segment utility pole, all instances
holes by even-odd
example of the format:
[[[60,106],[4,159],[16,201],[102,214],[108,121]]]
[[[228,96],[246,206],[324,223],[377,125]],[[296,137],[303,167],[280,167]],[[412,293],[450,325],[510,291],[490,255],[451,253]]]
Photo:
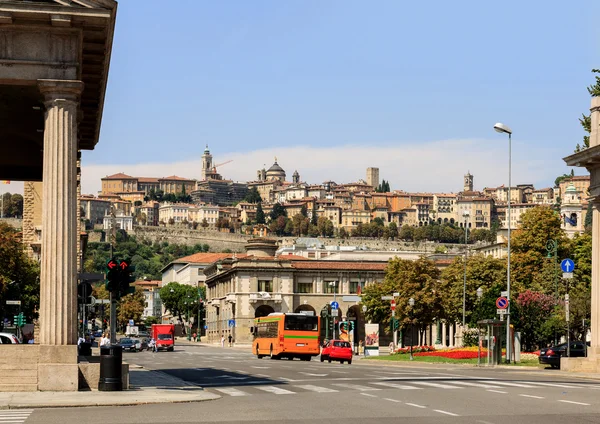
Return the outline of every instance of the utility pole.
[[[116,314],[117,300],[112,290],[109,294],[110,308],[110,340],[111,344],[116,344]],[[110,255],[112,260],[114,254],[113,251],[114,247],[114,243],[116,243],[116,219],[115,214],[114,205],[111,205],[111,211],[110,234]]]

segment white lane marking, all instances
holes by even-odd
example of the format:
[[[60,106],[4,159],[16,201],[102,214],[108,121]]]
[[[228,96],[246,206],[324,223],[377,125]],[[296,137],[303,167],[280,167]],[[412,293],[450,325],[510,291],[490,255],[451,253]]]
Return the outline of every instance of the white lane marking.
[[[447,411],[434,409],[435,412],[437,412],[451,416],[460,416],[457,414],[455,414]]]
[[[527,381],[523,383],[529,384],[545,386],[551,387],[568,388],[580,388],[582,387],[577,385],[563,384],[555,383],[539,382]]]
[[[458,387],[446,384],[437,383],[414,381],[413,384],[423,385],[437,388],[450,389],[462,389],[462,387]]]
[[[526,388],[534,388],[534,386],[523,384],[510,382],[504,381],[494,380],[493,383],[505,386],[517,387]]]
[[[415,407],[420,408],[426,408],[426,407],[421,405],[410,403],[405,403],[406,405]]]
[[[559,400],[559,402],[574,404],[579,405],[586,406],[590,406],[590,404],[579,402],[572,401],[566,400]]]
[[[382,389],[369,387],[354,384],[342,383],[335,383],[332,385],[336,386],[348,388],[361,391],[371,391],[380,390]]]
[[[198,384],[198,386],[205,387],[210,387],[228,385],[230,385],[239,384],[233,381],[225,381],[227,382],[210,383],[206,383]],[[264,384],[264,381],[247,381],[242,384],[246,385],[257,385]]]
[[[398,389],[407,390],[420,390],[423,388],[413,386],[396,384],[395,383],[381,382],[372,382],[374,383],[369,383],[371,384],[384,386]]]
[[[14,424],[23,423],[27,420],[29,416],[34,410],[16,410],[12,411],[8,410],[2,410],[0,413],[0,423],[5,424]]]
[[[312,385],[297,385],[293,386],[296,387],[311,391],[322,393],[325,393],[338,392],[338,390],[336,390],[324,387]]]
[[[402,403],[401,401],[394,399],[388,398],[384,398],[384,400],[385,400],[398,403]]]
[[[266,366],[252,366],[252,368],[259,369],[269,369],[272,367]]]
[[[242,391],[234,388],[221,388],[217,389],[213,389],[215,390],[230,396],[248,396],[248,393]]]
[[[256,386],[256,389],[279,395],[284,394],[294,394],[294,392],[274,386]]]
[[[307,375],[307,376],[324,377],[328,375],[327,373],[325,374],[318,374],[303,372],[298,372],[301,374]]]
[[[378,374],[388,374],[395,375],[414,374],[418,372],[410,371],[403,372],[391,371],[373,371],[373,373]],[[421,375],[430,375],[427,373],[418,373]]]
[[[456,384],[474,387],[487,388],[500,388],[500,386],[488,384],[462,381],[452,381],[452,384]]]
[[[504,394],[507,394],[508,392],[496,390],[486,390],[489,392]]]
[[[544,397],[537,396],[533,395],[521,394],[519,394],[519,396],[523,397],[539,399],[544,399]]]
[[[377,397],[377,396],[372,394],[366,393],[359,393],[362,395],[370,397]]]
[[[270,377],[269,375],[265,374],[253,374],[253,376],[258,377]]]

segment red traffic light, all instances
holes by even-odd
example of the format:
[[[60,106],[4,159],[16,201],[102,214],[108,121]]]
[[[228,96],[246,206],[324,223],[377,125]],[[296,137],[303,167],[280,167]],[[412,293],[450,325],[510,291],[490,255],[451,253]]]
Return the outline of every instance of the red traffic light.
[[[118,263],[113,259],[111,259],[107,264],[108,269],[111,270],[117,267],[118,265]]]
[[[127,262],[123,261],[121,261],[119,265],[119,267],[123,270],[125,270],[128,266]]]

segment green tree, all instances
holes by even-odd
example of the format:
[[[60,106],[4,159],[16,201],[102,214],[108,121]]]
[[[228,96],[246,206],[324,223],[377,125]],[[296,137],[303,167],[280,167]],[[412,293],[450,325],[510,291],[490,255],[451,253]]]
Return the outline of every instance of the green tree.
[[[171,282],[161,288],[159,292],[161,300],[165,308],[170,312],[172,316],[177,317],[183,321],[183,318],[189,319],[188,313],[191,315],[197,311],[196,305],[199,298],[197,288],[187,285],[180,284],[176,282]]]
[[[589,93],[592,97],[596,97],[600,96],[600,76],[596,75],[595,76],[595,83],[589,86],[587,89]],[[592,73],[600,74],[600,69],[592,69]]]
[[[256,216],[256,220],[257,224],[265,224],[265,215],[262,206],[262,204],[259,200],[257,207]]]
[[[131,318],[134,322],[139,323],[144,310],[145,298],[142,289],[136,289],[136,291],[121,298],[118,304],[117,315],[117,319],[119,326],[124,327]]]
[[[307,217],[300,213],[295,215],[292,219],[293,233],[299,237],[303,235],[307,234],[310,221]]]
[[[282,217],[287,217],[287,212],[285,208],[279,203],[275,203],[272,210],[269,215],[271,221],[276,221],[279,217],[284,216]]]
[[[530,352],[536,349],[540,344],[544,345],[552,340],[557,326],[556,314],[554,312],[557,305],[557,301],[553,296],[538,292],[527,290],[517,296],[511,310],[518,318],[513,321],[516,329],[521,331],[522,335],[522,343],[524,350]]]
[[[300,213],[303,217],[307,218],[308,216],[308,210],[306,204],[304,204],[301,208]]]
[[[397,225],[395,222],[391,222],[388,226],[387,228],[388,230],[388,238],[392,239],[393,240],[398,237],[399,234]]]
[[[414,236],[414,227],[404,224],[401,228],[399,233],[398,238],[405,241],[412,241]]]
[[[261,203],[262,199],[256,187],[255,186],[248,190],[248,191],[244,199],[246,202],[251,203]]]
[[[318,232],[321,236],[325,237],[329,237],[333,236],[334,232],[334,228],[333,224],[330,220],[329,218],[322,216],[318,218],[317,229],[318,227]]]

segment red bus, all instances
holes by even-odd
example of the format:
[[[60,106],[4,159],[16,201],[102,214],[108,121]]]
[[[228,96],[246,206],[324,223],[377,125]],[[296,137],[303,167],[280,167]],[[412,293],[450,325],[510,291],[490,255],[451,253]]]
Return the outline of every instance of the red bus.
[[[320,317],[299,313],[272,313],[267,316],[255,319],[254,332],[253,351],[259,359],[266,355],[274,359],[286,358],[290,359],[299,358],[306,361],[310,361],[312,357],[320,355]]]

